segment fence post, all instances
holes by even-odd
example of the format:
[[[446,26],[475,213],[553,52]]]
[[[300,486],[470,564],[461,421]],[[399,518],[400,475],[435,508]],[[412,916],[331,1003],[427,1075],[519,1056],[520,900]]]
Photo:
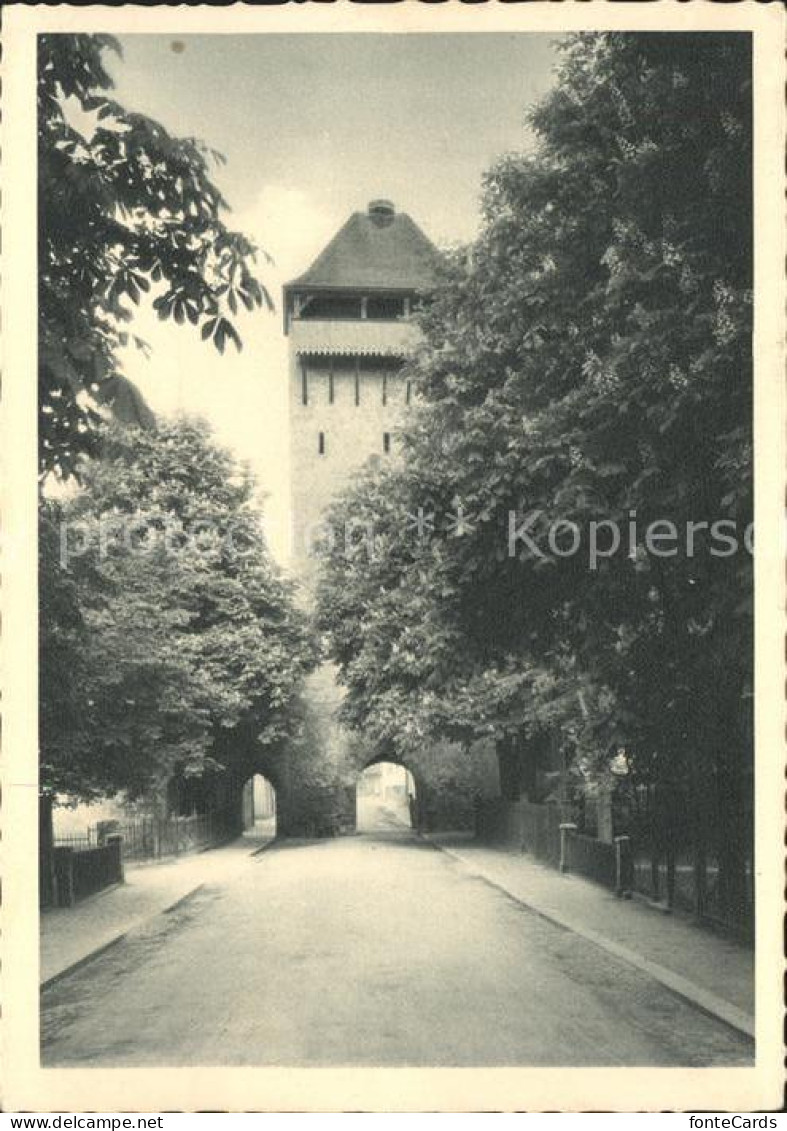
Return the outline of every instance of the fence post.
[[[615,895],[619,897],[630,898],[632,886],[631,851],[631,840],[629,835],[619,835],[614,837],[616,874]]]
[[[561,872],[565,873],[569,871],[569,834],[576,831],[577,827],[575,823],[571,822],[560,823],[560,855],[559,868]]]

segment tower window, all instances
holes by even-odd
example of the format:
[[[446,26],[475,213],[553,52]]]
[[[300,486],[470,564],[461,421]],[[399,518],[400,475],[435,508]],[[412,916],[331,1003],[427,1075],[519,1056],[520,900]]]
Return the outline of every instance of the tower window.
[[[334,374],[332,366],[328,374],[328,403],[333,405],[335,392],[334,385]]]
[[[387,373],[384,373],[382,379],[382,403],[384,406],[387,405]]]
[[[383,449],[384,453],[389,454],[391,449],[391,437],[389,432],[385,432],[383,435]]]
[[[319,432],[318,437],[318,455],[324,455],[326,451],[325,438],[325,432]]]
[[[408,380],[406,383],[406,404],[410,405],[411,401],[411,391],[412,393],[411,381]]]
[[[308,405],[308,385],[307,370],[305,362],[301,361],[301,385],[302,405]]]
[[[405,310],[404,300],[397,296],[371,296],[367,301],[367,318],[377,320],[396,320],[403,317]]]
[[[355,382],[355,405],[360,406],[360,368],[358,359],[356,356],[355,363],[355,370],[354,374]]]
[[[361,316],[361,303],[359,298],[353,295],[347,296],[340,295],[330,296],[311,295],[302,298],[300,311],[296,311],[295,317],[305,320],[358,320]]]

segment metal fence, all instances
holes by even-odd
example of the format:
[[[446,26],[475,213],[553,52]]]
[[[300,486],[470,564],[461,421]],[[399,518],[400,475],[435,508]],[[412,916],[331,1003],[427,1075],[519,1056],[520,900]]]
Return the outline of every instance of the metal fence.
[[[141,861],[181,854],[214,843],[221,835],[223,827],[209,814],[199,814],[186,817],[174,816],[163,818],[152,816],[141,816],[126,820],[102,822],[86,828],[81,834],[55,837],[55,847],[82,851],[101,846],[109,836],[120,836],[122,843],[122,856],[124,861]]]
[[[613,889],[621,887],[618,872],[616,846],[568,829],[566,838],[567,848],[564,870],[577,873]]]
[[[476,832],[479,838],[487,842],[506,845],[531,854],[557,867],[560,861],[560,828],[561,820],[560,807],[554,804],[540,805],[522,799],[512,802],[501,799],[479,801],[476,810]]]
[[[476,833],[479,839],[491,844],[503,844],[522,849],[523,845],[523,834],[520,810],[518,804],[499,799],[479,801],[476,807]]]
[[[99,847],[77,848],[61,845],[54,849],[54,872],[55,898],[58,906],[66,907],[123,880],[123,869],[120,837],[110,837],[106,844]]]
[[[523,837],[523,850],[554,866],[559,866],[561,854],[560,832],[561,818],[560,806],[556,804],[547,804],[541,805],[523,800],[517,803],[521,810]]]
[[[713,834],[689,820],[675,819],[691,809],[669,797],[669,807],[663,798],[657,806],[649,795],[636,814],[628,813],[623,831],[610,842],[579,832],[573,823],[561,823],[559,806],[498,799],[478,804],[475,830],[480,840],[526,852],[549,864],[598,882],[624,896],[635,891],[666,908],[684,911],[709,924],[720,926],[745,941],[753,939],[754,883],[750,817],[745,810],[738,816],[738,827],[732,831],[729,822],[717,825]],[[669,824],[664,821],[664,811],[670,815]]]
[[[123,881],[123,865],[130,861],[153,860],[185,853],[222,842],[235,835],[224,814],[161,818],[146,816],[135,817],[124,821],[101,821],[77,833],[56,836],[49,846],[43,848],[39,863],[39,899],[41,907],[68,906],[113,884]]]
[[[174,816],[169,818],[143,817],[119,824],[118,831],[122,838],[124,859],[129,860],[157,859],[165,856],[178,855],[213,843],[217,830],[210,814],[185,817]]]
[[[98,842],[95,826],[91,826],[82,833],[63,836],[61,835],[55,837],[54,841],[55,847],[67,847],[77,850],[83,850],[98,846]]]
[[[710,923],[722,926],[747,940],[753,937],[754,906],[753,818],[748,783],[737,784],[735,791],[708,774],[700,798],[691,798],[686,790],[675,786],[660,792],[652,786],[637,788],[628,818],[633,848],[633,885],[637,892],[668,907],[687,911]]]

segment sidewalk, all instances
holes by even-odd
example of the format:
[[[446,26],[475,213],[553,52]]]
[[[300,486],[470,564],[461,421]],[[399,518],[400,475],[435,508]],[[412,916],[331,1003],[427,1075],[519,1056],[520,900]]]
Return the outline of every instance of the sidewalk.
[[[612,892],[583,878],[564,874],[521,853],[484,845],[461,834],[431,834],[427,838],[433,845],[452,856],[468,872],[497,887],[535,913],[575,933],[647,974],[703,1010],[754,1037],[754,955],[748,948],[718,936],[677,915],[670,915],[641,901],[617,899]]]
[[[102,891],[70,908],[46,910],[41,912],[40,983],[44,986],[99,951],[119,940],[130,930],[171,907],[206,883],[216,882],[243,866],[250,856],[268,843],[265,839],[241,838],[228,845],[179,857],[166,862],[126,865],[125,883]]]

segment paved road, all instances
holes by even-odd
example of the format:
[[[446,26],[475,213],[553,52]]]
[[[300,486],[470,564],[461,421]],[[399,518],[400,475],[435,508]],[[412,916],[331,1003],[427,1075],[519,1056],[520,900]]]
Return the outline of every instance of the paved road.
[[[406,800],[399,802],[386,802],[376,798],[359,797],[357,803],[357,827],[360,833],[376,835],[382,833],[410,831],[411,825],[408,806]]]
[[[453,860],[393,822],[389,833],[269,848],[221,881],[214,879],[174,911],[162,915],[44,993],[42,1011],[43,1060],[46,1066],[402,1065],[725,1065],[750,1063],[750,1042],[671,995],[666,989],[575,936],[540,919],[494,887],[465,873]]]

